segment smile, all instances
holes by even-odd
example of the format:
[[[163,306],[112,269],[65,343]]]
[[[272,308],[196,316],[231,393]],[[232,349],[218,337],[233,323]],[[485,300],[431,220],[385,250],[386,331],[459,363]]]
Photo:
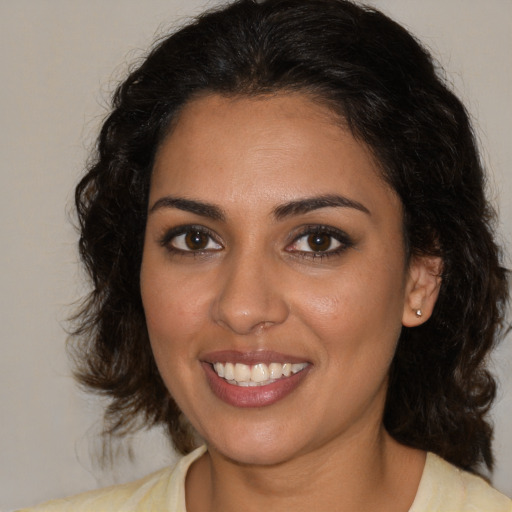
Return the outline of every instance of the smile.
[[[268,406],[280,401],[295,391],[307,377],[313,367],[312,363],[299,356],[288,355],[272,351],[241,352],[230,350],[225,350],[206,354],[201,357],[201,365],[211,392],[222,401],[232,406],[244,408],[258,408]]]
[[[284,363],[272,362],[268,364],[264,363],[260,363],[253,365],[249,365],[241,363],[235,363],[229,362],[225,363],[219,362],[214,362],[213,367],[214,371],[220,378],[224,379],[230,384],[243,387],[248,387],[263,386],[271,384],[281,379],[289,377],[305,369],[309,365],[305,362],[301,363]]]

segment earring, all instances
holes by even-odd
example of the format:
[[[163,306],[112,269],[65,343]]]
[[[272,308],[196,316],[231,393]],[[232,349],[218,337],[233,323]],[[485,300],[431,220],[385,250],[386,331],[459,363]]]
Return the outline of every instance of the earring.
[[[421,309],[417,309],[415,312],[417,318],[418,316],[418,318],[422,317],[422,313]]]

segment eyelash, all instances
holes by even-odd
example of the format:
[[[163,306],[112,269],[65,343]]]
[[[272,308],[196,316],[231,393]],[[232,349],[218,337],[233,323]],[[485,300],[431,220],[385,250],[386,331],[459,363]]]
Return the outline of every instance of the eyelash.
[[[215,234],[211,231],[203,226],[197,225],[181,225],[183,226],[178,226],[167,231],[159,241],[161,246],[166,248],[171,254],[175,254],[187,256],[200,256],[219,251],[224,247],[222,245],[218,240]],[[207,248],[195,250],[191,249],[188,250],[179,248],[172,245],[172,242],[179,237],[185,235],[193,234],[197,233],[205,236],[209,238],[208,245],[212,242],[221,247],[218,249],[207,249]]]
[[[347,233],[331,226],[319,225],[311,225],[303,227],[298,235],[296,235],[291,244],[287,246],[286,251],[296,254],[302,258],[321,259],[338,256],[348,249],[354,246],[354,243]],[[328,249],[324,251],[297,251],[289,250],[289,248],[305,237],[313,236],[311,235],[325,235],[329,237],[331,243],[333,239],[340,244],[339,246],[334,249]]]
[[[352,239],[344,232],[336,228],[330,226],[320,225],[305,225],[285,249],[285,251],[302,258],[317,259],[322,259],[330,257],[338,256],[346,250],[354,246]],[[170,229],[163,235],[159,242],[161,246],[166,248],[171,254],[175,254],[187,256],[203,256],[210,253],[219,251],[223,249],[223,245],[219,241],[215,233],[203,226],[199,225],[182,225]],[[328,236],[330,246],[333,240],[339,243],[339,246],[334,249],[328,249],[321,251],[312,250],[308,251],[290,249],[302,239],[315,235],[319,235]],[[173,240],[181,236],[197,233],[208,237],[207,245],[213,242],[220,248],[187,249],[182,249],[172,245]]]

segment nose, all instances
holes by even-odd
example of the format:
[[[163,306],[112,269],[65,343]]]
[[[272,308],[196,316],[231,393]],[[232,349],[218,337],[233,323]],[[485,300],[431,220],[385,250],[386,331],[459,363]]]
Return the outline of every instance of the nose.
[[[225,262],[225,267],[223,268],[219,291],[212,307],[212,315],[215,322],[239,335],[253,334],[260,330],[281,324],[286,320],[289,314],[289,308],[284,296],[284,292],[278,276],[279,271],[274,263],[241,254],[239,258],[233,258]]]

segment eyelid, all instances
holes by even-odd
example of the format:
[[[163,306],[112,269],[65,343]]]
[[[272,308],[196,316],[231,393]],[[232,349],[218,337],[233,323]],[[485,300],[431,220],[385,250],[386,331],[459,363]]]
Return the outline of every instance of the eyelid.
[[[315,225],[302,226],[299,232],[294,235],[292,240],[285,249],[287,252],[297,254],[303,257],[320,258],[339,255],[355,245],[351,237],[345,232],[343,230],[326,225]],[[315,250],[305,251],[291,249],[291,246],[297,243],[300,239],[315,234],[321,234],[326,235],[338,241],[340,245],[333,249],[329,249],[325,251],[313,251]]]
[[[184,224],[166,230],[159,240],[159,244],[170,252],[173,253],[177,253],[185,255],[197,255],[219,251],[224,248],[223,244],[219,239],[218,235],[208,228],[202,225],[190,224]],[[192,231],[197,231],[202,233],[209,237],[213,242],[220,246],[220,248],[210,249],[187,250],[176,247],[171,244],[172,240],[180,236],[185,235]]]
[[[285,248],[286,252],[306,258],[316,259],[339,255],[355,245],[353,241],[349,235],[341,229],[326,225],[313,224],[300,227],[298,232],[294,233],[292,238]],[[217,233],[202,225],[192,224],[184,224],[167,229],[163,235],[158,240],[159,244],[171,253],[189,256],[195,256],[204,255],[217,252],[224,249],[224,245]],[[172,240],[191,231],[197,231],[202,233],[209,237],[219,248],[207,248],[195,250],[182,249],[171,244]],[[333,249],[328,249],[324,251],[316,251],[312,249],[307,251],[292,248],[300,239],[315,234],[327,235],[337,241],[339,245]]]

